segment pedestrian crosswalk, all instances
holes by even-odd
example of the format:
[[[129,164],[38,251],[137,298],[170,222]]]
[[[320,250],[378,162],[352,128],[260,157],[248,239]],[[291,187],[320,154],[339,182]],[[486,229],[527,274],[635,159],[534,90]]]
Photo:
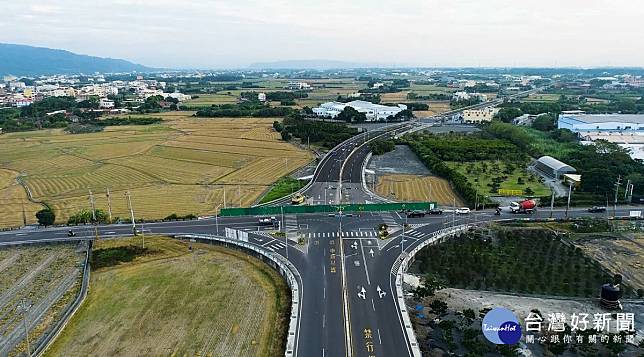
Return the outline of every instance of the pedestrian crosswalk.
[[[397,225],[397,223],[394,218],[392,214],[389,212],[384,212],[380,214],[380,215],[382,219],[385,224],[391,227]]]
[[[297,220],[297,216],[295,215],[289,215],[285,217],[285,231],[288,238],[288,239],[297,240],[298,226]]]
[[[374,238],[378,236],[377,232],[373,230],[366,230],[364,231],[348,231],[342,232],[342,238]],[[310,232],[305,234],[307,238],[336,238],[340,237],[340,232]]]
[[[425,233],[418,231],[416,231],[412,229],[413,230],[411,230],[404,232],[405,236],[414,238],[419,239],[426,235]]]

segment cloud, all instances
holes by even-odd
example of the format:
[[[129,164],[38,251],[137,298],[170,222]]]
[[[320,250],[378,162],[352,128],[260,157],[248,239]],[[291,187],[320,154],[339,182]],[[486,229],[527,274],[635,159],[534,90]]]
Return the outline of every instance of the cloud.
[[[0,24],[0,41],[62,48],[81,53],[125,58],[149,65],[169,67],[243,67],[253,62],[288,59],[311,59],[324,58],[351,61],[451,66],[570,65],[586,66],[609,65],[644,65],[644,44],[641,40],[640,20],[644,17],[644,4],[630,0],[485,0],[351,0],[301,1],[281,0],[264,1],[246,0],[107,0],[100,1],[64,0],[3,1],[3,20]]]

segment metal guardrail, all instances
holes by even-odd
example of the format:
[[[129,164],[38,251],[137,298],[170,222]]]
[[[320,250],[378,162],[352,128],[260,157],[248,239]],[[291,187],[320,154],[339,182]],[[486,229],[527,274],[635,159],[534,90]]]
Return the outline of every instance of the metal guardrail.
[[[60,334],[69,321],[73,317],[84,300],[86,298],[89,286],[90,274],[90,264],[89,264],[92,248],[92,241],[88,242],[86,256],[84,264],[83,274],[80,291],[73,303],[69,306],[63,315],[54,326],[52,330],[42,338],[34,350],[32,355],[41,356],[46,351]]]
[[[262,248],[256,245],[246,242],[221,236],[197,234],[176,234],[175,238],[184,238],[214,242],[212,241],[234,245],[258,254],[268,259],[273,263],[275,268],[284,276],[291,290],[292,296],[291,310],[286,347],[284,357],[292,357],[297,356],[299,333],[301,303],[303,295],[302,280],[298,271],[292,263],[279,254]]]
[[[467,231],[472,225],[465,224],[460,226],[443,229],[432,233],[430,238],[425,240],[409,252],[402,254],[397,261],[400,264],[395,264],[392,268],[392,272],[396,277],[395,283],[396,287],[396,296],[397,304],[407,338],[411,351],[413,357],[421,357],[421,351],[407,309],[404,299],[403,286],[403,274],[407,269],[413,257],[421,250],[428,245],[433,244],[448,236]]]

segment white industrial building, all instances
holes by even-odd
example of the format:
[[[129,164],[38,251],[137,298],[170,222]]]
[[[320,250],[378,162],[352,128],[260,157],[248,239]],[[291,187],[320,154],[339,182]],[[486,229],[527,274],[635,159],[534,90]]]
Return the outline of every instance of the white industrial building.
[[[389,116],[394,116],[402,111],[407,109],[407,105],[400,104],[394,107],[376,104],[365,101],[357,100],[346,103],[336,102],[329,102],[321,104],[318,108],[313,108],[313,113],[320,117],[330,118],[334,118],[340,114],[347,106],[351,107],[360,113],[364,113],[368,121],[373,121],[386,120]]]
[[[563,129],[568,129],[574,132],[591,131],[639,131],[644,133],[644,114],[584,114],[577,111],[575,112],[562,112],[558,118],[558,128]]]
[[[597,140],[603,140],[620,145],[622,147],[630,150],[630,156],[635,159],[644,159],[644,114],[587,114],[577,111],[572,112],[563,112],[559,115],[558,122],[558,128],[571,130],[579,135],[582,144],[591,144]]]

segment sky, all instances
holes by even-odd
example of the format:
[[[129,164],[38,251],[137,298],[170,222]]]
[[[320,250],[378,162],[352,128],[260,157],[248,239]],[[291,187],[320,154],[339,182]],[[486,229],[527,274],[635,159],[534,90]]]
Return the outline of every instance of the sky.
[[[296,0],[251,1],[247,0],[0,0],[0,42],[65,49],[77,53],[124,59],[150,66],[168,68],[243,68],[255,62],[322,59],[399,66],[474,66],[478,67],[539,66],[551,67],[644,66],[644,2],[635,0]]]

